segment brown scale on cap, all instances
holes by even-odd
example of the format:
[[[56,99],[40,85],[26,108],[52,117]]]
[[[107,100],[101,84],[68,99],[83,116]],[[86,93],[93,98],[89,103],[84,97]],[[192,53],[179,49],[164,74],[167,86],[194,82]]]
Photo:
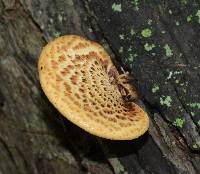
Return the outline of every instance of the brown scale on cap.
[[[120,75],[111,60],[104,48],[98,44],[81,37],[73,35],[68,35],[56,39],[44,47],[40,56],[38,66],[40,80],[42,88],[48,98],[59,111],[68,119],[75,124],[94,135],[105,138],[115,140],[128,140],[136,138],[145,133],[149,126],[149,120],[147,114],[137,105],[132,101],[136,96],[135,90],[129,83],[129,75],[125,73]]]

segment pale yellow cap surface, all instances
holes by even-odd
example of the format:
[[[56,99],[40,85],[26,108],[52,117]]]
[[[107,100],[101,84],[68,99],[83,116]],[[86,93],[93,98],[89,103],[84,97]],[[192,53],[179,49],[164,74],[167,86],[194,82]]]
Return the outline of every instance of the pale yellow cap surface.
[[[105,66],[113,65],[109,56],[102,46],[79,36],[71,35],[60,37],[51,42],[44,47],[40,56],[38,66],[40,81],[43,90],[46,95],[52,104],[59,110],[62,115],[72,122],[88,132],[97,136],[114,140],[128,140],[136,138],[145,133],[149,126],[149,120],[147,114],[137,105],[133,103],[132,105],[125,102],[122,97],[117,85],[110,82],[110,77],[107,72]]]

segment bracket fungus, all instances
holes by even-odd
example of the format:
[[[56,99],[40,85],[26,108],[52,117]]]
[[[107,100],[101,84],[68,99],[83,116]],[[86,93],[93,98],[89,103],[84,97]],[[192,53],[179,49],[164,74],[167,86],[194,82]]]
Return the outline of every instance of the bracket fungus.
[[[97,43],[86,39],[82,37],[73,35],[67,35],[58,38],[46,45],[43,49],[40,56],[38,66],[40,82],[44,92],[50,101],[63,116],[86,131],[97,136],[114,140],[130,140],[138,137],[145,133],[149,126],[149,119],[145,111],[144,111],[130,99],[135,97],[134,90],[128,83],[127,74],[119,74],[119,73],[112,62],[110,57],[103,47]]]

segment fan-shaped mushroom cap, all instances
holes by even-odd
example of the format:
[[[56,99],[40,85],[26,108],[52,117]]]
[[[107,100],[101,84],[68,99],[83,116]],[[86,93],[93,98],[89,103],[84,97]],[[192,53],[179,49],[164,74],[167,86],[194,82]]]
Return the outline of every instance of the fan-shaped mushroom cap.
[[[114,67],[109,56],[102,46],[96,43],[74,35],[68,35],[66,36],[60,37],[51,42],[44,47],[40,56],[38,66],[41,85],[44,92],[53,105],[60,111],[62,115],[72,122],[90,133],[100,137],[116,140],[128,140],[136,138],[145,133],[149,126],[149,120],[147,114],[137,105],[133,103],[131,104],[124,101],[116,83],[111,83],[110,77],[104,66],[110,65]]]

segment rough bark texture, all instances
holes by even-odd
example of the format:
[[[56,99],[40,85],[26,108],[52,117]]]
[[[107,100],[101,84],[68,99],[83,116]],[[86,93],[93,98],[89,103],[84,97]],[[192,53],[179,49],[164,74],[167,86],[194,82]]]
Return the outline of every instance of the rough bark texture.
[[[128,1],[82,0],[0,0],[0,174],[18,174],[25,173],[36,174],[93,173],[97,174],[128,173],[146,174],[151,173],[160,174],[187,173],[196,174],[200,173],[200,72],[200,43],[199,39],[200,35],[200,3],[194,0],[162,1],[152,0],[148,1],[126,0]],[[149,133],[136,140],[119,142],[100,139],[86,133],[62,117],[47,100],[40,87],[38,79],[37,68],[38,57],[42,47],[50,40],[63,34],[78,34],[99,42],[108,50],[116,64],[131,72],[134,78],[134,83],[141,96],[141,103],[146,109],[151,119]]]

